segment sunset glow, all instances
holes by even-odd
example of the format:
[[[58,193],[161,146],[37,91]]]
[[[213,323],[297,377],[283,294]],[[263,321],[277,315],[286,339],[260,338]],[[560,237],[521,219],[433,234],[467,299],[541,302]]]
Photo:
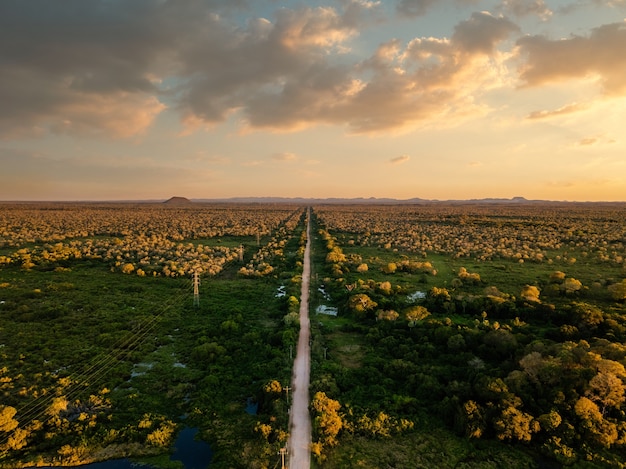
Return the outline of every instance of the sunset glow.
[[[513,198],[589,201],[626,201],[626,21],[626,0],[494,0],[395,0],[391,1],[343,0],[292,1],[244,0],[43,2],[7,0],[0,7],[0,200],[163,200],[175,195],[195,199],[242,197],[375,197],[440,199]]]

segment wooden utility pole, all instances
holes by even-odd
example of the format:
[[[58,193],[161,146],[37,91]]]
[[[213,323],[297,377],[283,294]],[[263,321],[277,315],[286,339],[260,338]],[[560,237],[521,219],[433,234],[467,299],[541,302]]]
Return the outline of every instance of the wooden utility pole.
[[[287,454],[287,449],[283,447],[284,448],[280,448],[279,454],[281,455],[281,469],[288,469],[286,465],[285,464],[285,458]]]
[[[289,391],[292,389],[288,386],[285,386],[283,389],[286,391],[286,395],[287,403],[289,403]]]
[[[198,307],[199,305],[199,286],[200,282],[199,278],[198,273],[196,270],[194,273],[193,282],[194,302],[194,307]]]

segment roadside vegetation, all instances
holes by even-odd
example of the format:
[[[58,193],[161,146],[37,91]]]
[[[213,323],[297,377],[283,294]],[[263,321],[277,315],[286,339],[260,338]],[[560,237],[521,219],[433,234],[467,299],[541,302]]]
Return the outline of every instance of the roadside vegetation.
[[[76,465],[104,459],[129,457],[160,466],[176,466],[167,459],[176,435],[185,426],[197,427],[214,450],[212,467],[268,467],[288,435],[287,404],[283,386],[288,385],[291,374],[290,348],[295,348],[298,324],[290,316],[299,292],[304,210],[295,206],[274,207],[206,205],[174,207],[160,205],[23,204],[0,207],[0,468],[40,465]],[[195,306],[192,273],[198,273],[200,295]]]
[[[312,393],[334,401],[316,412],[317,462],[322,467],[623,467],[626,456],[625,378],[626,348],[625,284],[626,232],[624,206],[598,205],[449,206],[429,205],[406,207],[323,206],[315,209],[317,220],[316,258],[319,265],[316,304],[335,304],[338,316],[317,314],[311,321],[316,325]],[[324,424],[330,414],[336,415],[331,426]]]

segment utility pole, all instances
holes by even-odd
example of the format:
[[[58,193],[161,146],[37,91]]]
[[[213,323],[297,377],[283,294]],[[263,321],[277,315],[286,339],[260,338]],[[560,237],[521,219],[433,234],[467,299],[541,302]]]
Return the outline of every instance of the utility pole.
[[[194,301],[194,307],[199,307],[199,286],[200,282],[199,278],[198,273],[197,271],[194,271],[193,283]]]
[[[292,389],[288,386],[286,386],[283,388],[286,392],[287,405],[288,403],[289,405],[289,391]]]
[[[287,454],[287,449],[283,447],[284,448],[280,448],[279,454],[281,455],[281,469],[288,469],[286,465],[285,464],[285,457]]]

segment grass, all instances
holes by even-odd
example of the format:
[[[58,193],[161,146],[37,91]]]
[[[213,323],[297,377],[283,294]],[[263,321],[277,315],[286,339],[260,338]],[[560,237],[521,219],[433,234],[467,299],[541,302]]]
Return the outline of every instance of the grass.
[[[270,380],[288,383],[292,374],[289,353],[296,331],[283,323],[289,295],[299,296],[300,284],[291,280],[299,274],[299,238],[304,226],[301,222],[286,243],[284,258],[272,260],[275,270],[267,277],[242,278],[237,272],[242,263],[233,260],[217,277],[201,277],[200,307],[194,307],[190,278],[142,277],[111,272],[107,264],[80,260],[63,262],[67,270],[42,269],[24,270],[14,266],[0,267],[0,358],[9,382],[0,381],[3,403],[22,409],[39,396],[68,395],[71,387],[59,383],[66,376],[89,385],[72,391],[71,398],[83,400],[107,386],[113,410],[102,415],[95,430],[82,429],[82,434],[61,433],[32,443],[54,455],[58,444],[101,441],[111,429],[132,442],[146,441],[137,424],[147,413],[197,427],[216,450],[213,467],[272,467],[276,463],[277,433],[265,442],[253,429],[260,421],[276,430],[287,430],[288,415],[281,395],[274,400],[265,395],[262,387]],[[502,291],[517,296],[525,284],[536,284],[545,289],[551,273],[558,269],[590,286],[596,281],[624,277],[623,267],[583,256],[582,249],[568,249],[568,255],[579,259],[574,263],[555,260],[565,252],[550,252],[553,264],[506,260],[482,261],[433,253],[422,255],[371,246],[348,245],[352,235],[337,234],[337,243],[347,255],[359,255],[370,268],[366,273],[356,273],[356,265],[344,266],[343,282],[336,280],[326,263],[326,247],[313,226],[311,301],[312,347],[312,379],[318,388],[327,390],[331,398],[352,402],[361,409],[407,415],[417,423],[413,431],[381,439],[343,432],[339,446],[327,453],[326,468],[433,467],[447,468],[534,467],[539,464],[538,450],[491,440],[471,441],[457,435],[437,417],[440,402],[431,402],[467,374],[467,360],[473,353],[489,362],[492,351],[481,337],[494,323],[475,325],[480,312],[434,310],[429,322],[407,331],[401,318],[397,323],[358,321],[346,311],[347,285],[371,279],[401,287],[401,294],[386,296],[371,289],[383,308],[405,308],[405,293],[446,286],[453,295],[481,295],[486,286],[495,285]],[[550,296],[542,292],[543,301],[566,305],[576,298],[598,304],[622,323],[623,305],[609,301],[605,290],[586,290],[578,297]],[[527,325],[512,328],[521,346],[553,336],[555,327],[525,310]],[[244,265],[258,249],[255,237],[230,236],[186,241],[210,246],[245,247]],[[439,274],[397,272],[386,275],[382,267],[406,259],[431,262]],[[452,286],[461,267],[480,275],[481,283]],[[511,362],[504,371],[494,358],[487,372],[505,376],[519,359],[505,351],[501,355]],[[448,347],[449,336],[464,333],[469,345],[456,353]],[[251,396],[260,402],[260,415],[245,414],[246,401]],[[316,305],[338,306],[338,317],[314,313]],[[166,467],[167,447],[155,462]],[[287,290],[285,299],[274,296],[281,285]],[[322,283],[331,300],[317,290]],[[472,337],[476,337],[476,349],[469,349]],[[512,323],[512,318],[504,318],[501,325]],[[96,364],[98,373],[88,371]]]
[[[357,436],[347,436],[339,447],[329,452],[328,458],[321,467],[328,469],[357,469],[402,468],[429,469],[434,468],[448,469],[498,469],[502,468],[527,469],[536,467],[536,461],[524,452],[518,449],[497,443],[473,443],[463,438],[457,437],[441,427],[418,424],[418,428],[409,434],[382,439],[374,439]]]
[[[203,428],[203,435],[216,446],[215,467],[229,467],[232,456],[225,449],[245,450],[249,459],[263,458],[256,439],[250,439],[259,416],[245,414],[246,398],[259,398],[264,384],[272,378],[287,383],[291,375],[288,347],[281,343],[285,300],[274,297],[282,281],[277,275],[265,278],[243,278],[236,274],[240,266],[237,262],[227,265],[219,276],[201,278],[200,307],[193,307],[192,281],[188,278],[141,277],[110,272],[108,266],[92,261],[73,260],[62,270],[36,268],[29,271],[13,266],[0,268],[0,327],[3,374],[10,381],[2,383],[3,403],[20,409],[19,415],[36,415],[43,419],[47,404],[41,396],[67,395],[70,400],[86,400],[90,394],[108,387],[113,410],[108,421],[104,420],[95,429],[73,436],[79,441],[96,444],[95,435],[113,429],[123,438],[140,439],[136,424],[148,413],[181,422],[181,416],[189,415],[188,423]],[[20,457],[55,452],[54,441],[72,442],[72,436],[58,429],[59,436],[41,446],[43,453],[38,452],[35,439],[31,450]],[[248,241],[250,257],[256,249],[256,240],[227,237],[221,240],[197,240],[215,245],[237,246]],[[216,356],[203,356],[199,351],[204,344],[215,344]],[[163,467],[174,467],[164,457],[144,461]],[[61,387],[58,380],[65,376],[82,386]],[[296,268],[295,264],[283,267],[276,272]],[[297,240],[286,249],[297,250]],[[27,410],[36,405],[39,410],[34,414]],[[228,438],[229,444],[220,446]]]

